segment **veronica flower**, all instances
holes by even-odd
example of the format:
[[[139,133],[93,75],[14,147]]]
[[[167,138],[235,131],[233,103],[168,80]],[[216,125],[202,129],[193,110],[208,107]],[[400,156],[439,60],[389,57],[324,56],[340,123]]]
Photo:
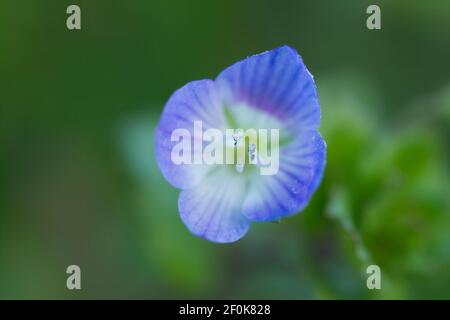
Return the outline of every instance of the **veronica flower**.
[[[236,241],[245,235],[252,222],[276,221],[299,212],[306,206],[321,181],[325,164],[326,146],[318,131],[320,120],[320,110],[316,87],[312,76],[295,50],[286,45],[242,60],[223,70],[215,80],[202,80],[190,82],[176,91],[167,102],[157,127],[155,137],[157,161],[160,169],[166,180],[175,187],[181,189],[178,201],[178,207],[182,221],[192,233],[210,241],[223,243]],[[203,147],[209,143],[195,132],[193,123],[200,120],[205,129],[214,128],[221,130],[236,129],[231,141],[224,141],[224,149],[245,148],[245,157],[232,164],[211,164],[173,163],[172,151],[179,141],[174,141],[173,132],[181,127],[191,134],[188,141]],[[279,145],[272,148],[272,153],[279,153],[279,167],[275,174],[264,175],[257,169],[262,163],[253,160],[259,156],[261,141],[247,145],[239,143],[247,139],[241,133],[248,128],[279,130]],[[202,151],[194,146],[186,152],[193,156]]]

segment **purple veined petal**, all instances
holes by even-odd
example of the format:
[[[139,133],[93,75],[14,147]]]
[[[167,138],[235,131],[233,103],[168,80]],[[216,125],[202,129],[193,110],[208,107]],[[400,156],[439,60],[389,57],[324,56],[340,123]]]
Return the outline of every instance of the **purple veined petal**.
[[[201,80],[188,83],[174,93],[166,104],[155,133],[156,156],[158,165],[167,181],[175,187],[183,189],[194,186],[211,170],[212,166],[197,164],[173,164],[171,157],[172,150],[178,141],[171,141],[172,132],[177,129],[185,129],[189,131],[191,135],[191,144],[192,160],[194,155],[194,140],[196,139],[201,141],[201,137],[194,137],[194,121],[202,121],[203,130],[210,128],[220,128],[224,127],[225,120],[223,115],[222,102],[217,92],[215,83],[210,80]]]
[[[230,107],[244,103],[251,107],[259,109],[275,117],[285,123],[285,128],[294,133],[316,129],[319,127],[320,117],[320,108],[315,84],[312,75],[307,69],[298,53],[287,45],[273,50],[253,56],[236,63],[226,69],[217,77],[216,82],[226,97],[227,103]]]
[[[279,171],[275,175],[267,176],[258,176],[253,179],[250,189],[243,204],[243,214],[249,219],[253,221],[273,221],[288,216],[292,215],[302,210],[308,203],[312,195],[317,188],[322,178],[325,164],[326,146],[318,131],[309,131],[304,133],[294,141],[288,145],[280,149],[279,161],[280,159]]]
[[[194,234],[210,241],[221,243],[227,243],[236,241],[245,235],[249,228],[250,222],[241,212],[242,201],[245,193],[244,181],[238,175],[234,174],[227,167],[223,167],[216,170],[203,179],[201,183],[196,187],[184,190],[180,193],[178,204],[181,218],[188,229]]]

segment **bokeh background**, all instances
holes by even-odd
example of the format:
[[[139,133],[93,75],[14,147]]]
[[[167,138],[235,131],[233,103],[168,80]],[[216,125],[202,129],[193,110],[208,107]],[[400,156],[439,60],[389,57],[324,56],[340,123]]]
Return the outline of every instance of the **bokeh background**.
[[[450,1],[369,1],[297,1],[234,0],[220,1],[125,1],[99,0],[47,1],[1,0],[0,11],[0,299],[69,298],[151,298],[357,299],[450,298],[449,126],[450,122]],[[315,77],[323,112],[321,131],[328,145],[328,162],[323,183],[305,211],[278,224],[254,224],[247,236],[235,244],[217,245],[192,236],[183,225],[177,211],[177,191],[163,179],[154,162],[153,131],[164,104],[173,91],[189,81],[215,77],[225,67],[249,55],[272,49],[285,43],[297,49]],[[82,270],[82,291],[66,290],[66,266],[77,263]],[[78,4],[82,12],[82,31],[66,30],[67,5]],[[366,289],[366,267],[372,263],[381,266],[382,290]],[[382,12],[382,30],[366,29],[367,5],[378,4]]]

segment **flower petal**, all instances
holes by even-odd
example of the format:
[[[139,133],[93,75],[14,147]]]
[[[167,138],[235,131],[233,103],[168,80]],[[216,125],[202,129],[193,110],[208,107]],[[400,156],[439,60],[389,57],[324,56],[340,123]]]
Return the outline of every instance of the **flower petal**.
[[[325,164],[326,145],[320,135],[317,131],[309,131],[304,133],[289,145],[280,149],[280,164],[278,173],[271,176],[258,176],[253,179],[249,191],[243,204],[243,214],[249,219],[253,221],[273,221],[283,217],[292,215],[302,210],[307,204],[321,181]]]
[[[307,69],[298,53],[287,45],[274,50],[250,57],[234,64],[223,71],[216,80],[224,95],[229,106],[237,105],[244,103],[273,115],[284,122],[286,128],[293,132],[317,129],[320,121],[320,110],[316,87],[312,76]]]
[[[174,164],[171,158],[172,149],[179,142],[170,140],[174,130],[182,128],[190,131],[191,143],[192,160],[196,151],[194,148],[194,140],[200,140],[203,146],[201,137],[194,137],[194,121],[202,121],[203,130],[210,128],[220,128],[224,127],[225,120],[223,114],[221,101],[218,95],[214,82],[210,80],[202,80],[189,83],[176,91],[170,98],[165,107],[156,130],[155,138],[157,161],[162,172],[167,181],[177,188],[185,188],[195,186],[211,168],[211,166],[196,164]]]
[[[230,168],[222,167],[209,174],[199,185],[193,188],[184,190],[180,193],[178,204],[181,217],[184,223],[191,232],[196,235],[213,242],[225,243],[237,241],[249,230],[250,222],[241,212],[241,207],[244,194],[244,184],[242,179],[229,171]]]

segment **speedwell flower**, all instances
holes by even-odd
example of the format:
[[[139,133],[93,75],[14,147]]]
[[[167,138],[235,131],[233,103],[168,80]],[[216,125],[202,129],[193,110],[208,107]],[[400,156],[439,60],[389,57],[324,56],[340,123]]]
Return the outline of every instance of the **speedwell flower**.
[[[232,242],[241,238],[248,230],[251,222],[274,221],[297,213],[305,207],[321,181],[325,164],[326,146],[318,131],[320,120],[320,110],[316,87],[312,76],[295,50],[286,45],[274,50],[253,56],[238,62],[222,71],[215,80],[202,80],[190,82],[175,92],[166,104],[156,131],[156,154],[159,167],[168,182],[181,190],[178,201],[180,216],[187,228],[194,234],[214,242]],[[199,162],[191,159],[202,159],[202,151],[213,140],[198,132],[199,122],[207,130],[212,128],[225,132],[227,128],[235,130],[232,135],[225,135],[219,145],[224,147],[226,155],[231,150],[235,162]],[[277,130],[277,134],[271,135],[272,141],[257,136],[252,144],[247,133],[250,128],[258,132],[262,129]],[[181,136],[174,137],[174,132],[183,128],[185,148],[180,154],[185,161],[174,161],[174,151],[180,143]],[[277,162],[270,164],[274,170],[265,173],[261,170],[271,161]],[[272,155],[279,155],[279,160],[272,158],[263,149],[267,145]],[[222,155],[222,150],[215,148],[211,156]]]

